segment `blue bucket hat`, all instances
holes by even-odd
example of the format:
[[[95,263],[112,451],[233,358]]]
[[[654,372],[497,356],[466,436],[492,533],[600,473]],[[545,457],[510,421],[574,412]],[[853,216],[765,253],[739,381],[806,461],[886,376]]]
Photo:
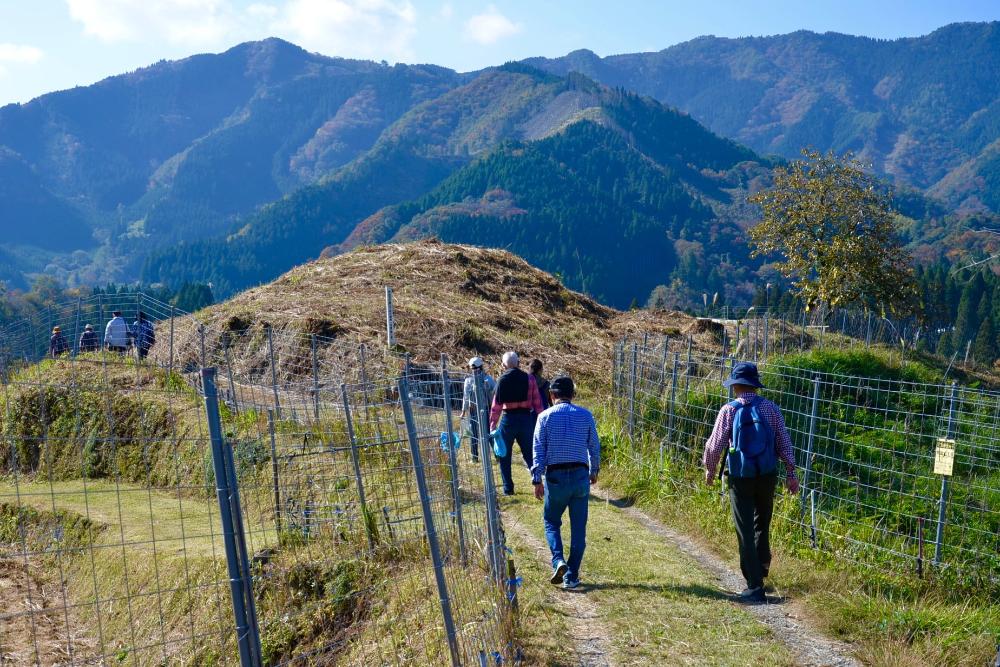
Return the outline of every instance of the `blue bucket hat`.
[[[761,382],[756,364],[748,362],[741,362],[734,365],[731,372],[730,377],[723,382],[723,387],[730,387],[734,385],[743,385],[758,388],[765,388]]]

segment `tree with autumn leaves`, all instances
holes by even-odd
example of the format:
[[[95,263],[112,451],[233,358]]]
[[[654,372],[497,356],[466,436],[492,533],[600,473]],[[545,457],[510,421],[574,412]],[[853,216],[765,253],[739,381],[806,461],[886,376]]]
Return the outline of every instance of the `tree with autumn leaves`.
[[[753,256],[780,256],[774,267],[791,282],[798,295],[810,309],[858,306],[896,315],[910,314],[917,306],[917,291],[910,255],[903,247],[896,233],[896,217],[891,208],[891,193],[886,186],[864,170],[859,162],[850,154],[840,157],[831,152],[825,154],[805,149],[803,159],[775,169],[773,187],[752,195],[748,201],[761,207],[764,219],[749,230]]]

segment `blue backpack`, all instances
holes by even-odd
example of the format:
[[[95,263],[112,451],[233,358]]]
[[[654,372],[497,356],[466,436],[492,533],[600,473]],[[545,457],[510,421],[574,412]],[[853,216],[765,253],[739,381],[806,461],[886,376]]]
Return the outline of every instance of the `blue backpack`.
[[[729,476],[736,478],[752,478],[775,473],[777,468],[775,437],[770,426],[760,413],[754,400],[748,406],[735,399],[730,404],[735,410],[732,433],[732,439],[728,455]]]

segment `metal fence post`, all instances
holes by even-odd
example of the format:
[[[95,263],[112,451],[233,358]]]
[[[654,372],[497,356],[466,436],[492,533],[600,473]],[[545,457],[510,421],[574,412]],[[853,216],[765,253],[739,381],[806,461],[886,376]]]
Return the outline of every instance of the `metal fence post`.
[[[636,342],[633,342],[631,349],[631,361],[629,383],[629,408],[628,429],[630,444],[634,450],[635,444],[635,419],[636,415],[635,408],[635,401],[638,358],[638,347]]]
[[[201,373],[202,385],[211,447],[222,530],[223,534],[240,658],[241,666],[248,667],[254,666],[255,649],[259,653],[259,645],[253,648],[249,620],[246,605],[246,591],[236,539],[229,484],[219,411],[214,368],[202,368]]]
[[[398,382],[399,393],[412,459],[413,467],[419,495],[430,554],[432,560],[449,650],[453,667],[460,667],[460,658],[457,638],[438,540],[433,517],[416,428],[408,395],[409,389],[406,379],[402,378]],[[483,459],[490,458],[484,455]]]
[[[816,492],[814,488],[809,491],[810,505],[810,530],[812,549],[818,549],[816,514],[816,505],[815,498]]]
[[[172,374],[174,361],[174,326],[175,310],[172,304],[170,308],[169,335],[169,349],[168,370],[168,374]]]
[[[802,497],[802,506],[804,509],[805,495],[811,469],[811,462],[814,445],[819,403],[821,382],[819,374],[813,376],[813,395],[811,401],[811,410],[805,458],[803,476],[801,487]]]
[[[239,491],[239,485],[234,462],[232,447],[224,444],[222,449],[227,473],[229,479],[230,501],[230,510],[233,516],[233,526],[236,539],[237,551],[240,561],[245,599],[245,612],[247,616],[247,624],[250,637],[249,641],[253,663],[255,667],[262,667],[262,657],[260,633],[253,590],[253,582],[249,556],[245,539],[245,531]]]
[[[614,347],[611,351],[611,398],[618,398],[618,343],[615,343]]]
[[[275,417],[273,409],[267,409],[267,416],[270,444],[272,468],[272,474],[276,532],[280,535],[282,529],[281,524],[281,509],[279,483],[279,471],[276,447],[276,440]]]
[[[357,442],[352,419],[349,399],[346,384],[341,383],[341,392],[350,444],[351,455],[358,495],[365,531],[370,548],[374,550],[375,546],[374,539],[369,523],[369,515],[360,464]]]
[[[692,358],[692,350],[693,338],[690,334],[688,337],[687,353],[685,375],[685,392],[689,391],[690,377],[693,369]]]
[[[359,355],[361,367],[361,377],[364,405],[367,417],[369,405],[369,388],[366,361],[366,346],[363,342],[359,348]]]
[[[228,336],[224,336],[224,354],[227,370],[228,387],[233,400],[234,411],[238,413],[239,409],[233,373],[229,341]]]
[[[669,408],[670,410],[668,420],[668,437],[673,437],[674,429],[676,406],[676,392],[678,383],[679,359],[679,352],[674,352],[671,379],[671,388]],[[660,468],[663,469],[663,445],[661,442],[660,453]]]
[[[768,356],[769,344],[769,316],[766,312],[764,316],[763,345],[763,349],[762,358],[766,360]]]
[[[202,367],[206,367],[206,357],[205,334],[205,328],[204,324],[199,324],[200,352],[200,362]]]
[[[316,335],[311,333],[310,337],[311,341],[312,369],[314,414],[315,419],[318,423],[320,415],[319,377]]]
[[[98,326],[102,329],[99,329],[106,332],[106,323],[104,319],[103,293],[98,293]],[[106,337],[102,335],[100,347],[102,351],[106,349],[107,342]]]
[[[942,555],[944,534],[949,486],[948,482],[949,476],[942,474],[940,494],[938,505],[938,517],[935,540],[935,548],[933,564],[936,566],[940,564]],[[954,380],[951,384],[946,431],[946,437],[950,439],[955,438],[956,428],[955,420],[957,393],[957,384]]]
[[[75,321],[75,327],[73,336],[73,340],[71,348],[73,351],[73,356],[79,355],[79,345],[81,317],[82,301],[82,297],[78,297],[77,301]]]
[[[267,326],[267,338],[272,390],[274,402],[274,407],[279,420],[281,417],[281,409],[277,381],[273,343],[273,330],[271,326]]]
[[[396,346],[395,327],[393,305],[393,295],[392,288],[387,286],[385,289],[386,326],[387,342],[387,348],[392,349]]]
[[[498,582],[502,581],[501,555],[498,519],[499,515],[493,475],[491,450],[492,446],[489,434],[489,411],[482,370],[478,369],[474,371],[474,380],[476,387],[476,409],[478,413],[478,425],[480,453],[480,460],[483,471],[483,485],[487,517],[487,531],[489,542],[487,555],[493,577]]]
[[[463,566],[467,564],[467,559],[460,487],[458,460],[454,444],[451,386],[450,379],[447,368],[447,355],[441,354],[441,361],[442,393],[445,411],[445,423],[448,448],[449,462],[451,470],[454,513],[458,533],[460,558]]]
[[[660,372],[658,392],[657,391],[658,396],[662,394],[665,388],[666,370],[669,351],[669,337],[664,335],[663,342],[663,351],[660,366]]]

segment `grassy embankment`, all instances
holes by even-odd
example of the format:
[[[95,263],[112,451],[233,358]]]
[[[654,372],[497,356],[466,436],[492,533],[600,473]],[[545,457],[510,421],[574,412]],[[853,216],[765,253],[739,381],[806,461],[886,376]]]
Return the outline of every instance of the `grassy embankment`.
[[[996,554],[1000,493],[997,450],[982,433],[993,428],[995,405],[967,405],[956,437],[979,450],[957,462],[947,521],[964,548],[945,549],[945,559],[966,558],[961,568],[933,568],[927,563],[924,579],[912,572],[913,560],[895,556],[890,550],[916,554],[916,516],[929,511],[920,505],[922,497],[936,497],[937,487],[925,450],[941,430],[940,416],[926,414],[926,396],[903,384],[893,393],[870,386],[867,394],[847,386],[825,386],[819,415],[825,425],[812,474],[822,477],[825,492],[858,500],[840,503],[824,512],[821,550],[812,550],[809,537],[798,524],[799,498],[780,495],[773,532],[776,556],[770,580],[782,593],[802,602],[820,628],[857,645],[864,662],[879,665],[983,665],[995,655],[1000,633],[1000,608],[996,595],[998,564]],[[722,399],[718,389],[693,386],[688,393],[678,392],[676,419],[683,426],[669,441],[662,469],[657,463],[659,443],[667,434],[667,398],[649,398],[640,408],[645,426],[637,449],[645,455],[636,458],[614,409],[602,410],[601,422],[607,465],[601,481],[625,496],[635,499],[646,511],[694,535],[736,566],[735,538],[727,504],[717,487],[703,485],[699,457]],[[798,369],[915,382],[941,382],[941,371],[923,362],[890,363],[885,352],[818,350],[769,362]],[[781,397],[810,395],[809,373],[765,377],[768,393],[781,403]],[[804,434],[801,412],[801,417],[785,414],[791,426]],[[906,476],[894,471],[905,462]]]
[[[6,386],[0,446],[0,558],[27,561],[32,577],[47,588],[64,591],[53,598],[52,621],[76,639],[66,645],[80,660],[106,655],[134,665],[174,660],[195,664],[219,664],[235,654],[229,590],[202,403],[181,377],[114,358],[85,355],[76,361],[47,361],[12,376]],[[313,522],[311,527],[287,519],[280,534],[275,530],[269,452],[265,454],[266,418],[251,411],[236,416],[223,409],[224,425],[237,443],[235,451],[251,550],[270,549],[268,562],[259,566],[256,592],[265,658],[272,661],[331,648],[324,656],[378,663],[380,655],[423,661],[441,658],[440,614],[433,588],[433,576],[422,540],[394,539],[370,517]],[[355,493],[346,475],[332,474],[320,479],[306,466],[286,466],[282,471],[283,494],[309,489],[297,502],[348,508]],[[362,473],[372,486],[390,493],[403,487],[393,477],[406,467],[388,465],[384,455],[362,456]],[[289,422],[278,422],[279,445],[300,440],[302,428]],[[317,428],[315,442],[338,437],[345,424],[332,422]],[[390,503],[376,491],[368,497],[380,507]],[[20,655],[31,655],[33,637],[26,637]],[[371,532],[376,548],[369,552],[367,533]]]

